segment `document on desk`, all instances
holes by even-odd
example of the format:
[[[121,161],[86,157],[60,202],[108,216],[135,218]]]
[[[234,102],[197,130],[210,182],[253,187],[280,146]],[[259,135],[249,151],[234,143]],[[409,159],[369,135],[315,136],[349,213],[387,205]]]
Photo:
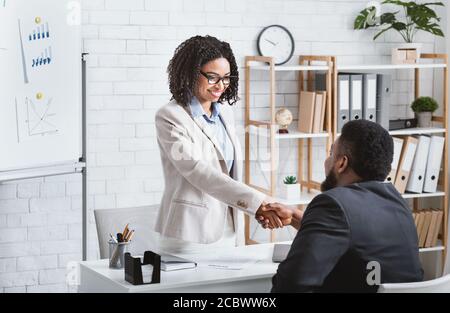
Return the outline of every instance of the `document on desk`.
[[[251,265],[259,262],[260,260],[256,258],[246,257],[227,256],[216,256],[214,259],[201,261],[199,262],[199,266],[201,266],[223,270],[241,270]]]

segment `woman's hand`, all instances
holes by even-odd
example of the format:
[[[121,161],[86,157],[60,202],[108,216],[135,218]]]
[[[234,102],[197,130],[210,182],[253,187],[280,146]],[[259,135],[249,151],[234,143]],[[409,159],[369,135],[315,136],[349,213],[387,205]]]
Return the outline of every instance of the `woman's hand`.
[[[283,223],[282,221],[276,213],[276,212],[271,211],[266,208],[267,204],[263,203],[256,212],[255,217],[258,221],[263,220],[266,225],[267,223],[267,227],[271,229],[283,227]]]
[[[282,223],[283,226],[290,225],[298,229],[299,229],[303,213],[304,212],[298,209],[289,207],[285,205],[278,203],[272,203],[265,205],[262,209],[262,211],[265,212],[271,211],[275,213]],[[255,216],[260,224],[261,224],[263,228],[273,229],[272,225],[268,219],[266,219],[264,215]]]

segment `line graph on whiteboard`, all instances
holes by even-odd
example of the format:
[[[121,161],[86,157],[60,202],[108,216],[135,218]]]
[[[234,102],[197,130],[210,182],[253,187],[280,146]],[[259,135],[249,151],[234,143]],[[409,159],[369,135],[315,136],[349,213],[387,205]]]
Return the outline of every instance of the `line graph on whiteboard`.
[[[45,99],[41,96],[34,100],[26,96],[22,104],[16,97],[15,102],[16,107],[17,139],[19,143],[29,139],[35,138],[41,136],[46,136],[58,133],[58,128],[55,121],[57,116],[53,109],[53,98],[47,98]]]

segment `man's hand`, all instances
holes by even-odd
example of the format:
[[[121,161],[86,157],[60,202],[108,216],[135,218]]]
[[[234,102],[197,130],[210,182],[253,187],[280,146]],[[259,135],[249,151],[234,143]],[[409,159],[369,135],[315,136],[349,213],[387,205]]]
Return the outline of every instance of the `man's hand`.
[[[281,219],[277,216],[276,212],[270,211],[272,210],[267,209],[267,203],[263,202],[257,211],[255,215],[255,218],[259,221],[264,221],[268,228],[272,229],[275,228],[283,227],[283,223]]]
[[[264,211],[271,211],[275,212],[281,221],[283,226],[290,225],[299,230],[301,220],[303,215],[303,211],[301,210],[278,203],[271,203],[271,204],[264,206]],[[270,222],[262,216],[256,218],[263,228],[273,229]]]

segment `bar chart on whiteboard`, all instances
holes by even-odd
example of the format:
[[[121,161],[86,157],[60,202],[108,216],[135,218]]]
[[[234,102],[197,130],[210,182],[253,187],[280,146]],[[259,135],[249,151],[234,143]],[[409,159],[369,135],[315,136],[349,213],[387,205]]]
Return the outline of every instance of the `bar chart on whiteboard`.
[[[67,21],[69,0],[34,0],[32,6],[28,0],[0,0],[0,65],[5,71],[0,71],[0,85],[7,91],[0,93],[0,145],[9,147],[6,154],[0,154],[0,172],[13,169],[29,168],[77,161],[81,155],[81,40],[79,25],[70,25]]]
[[[17,26],[18,30],[18,39],[20,43],[20,53],[24,84],[27,84],[34,80],[39,79],[39,74],[48,70],[53,63],[52,45],[54,40],[51,35],[49,22],[42,17],[37,16],[33,19],[29,18],[22,20],[19,17]]]

